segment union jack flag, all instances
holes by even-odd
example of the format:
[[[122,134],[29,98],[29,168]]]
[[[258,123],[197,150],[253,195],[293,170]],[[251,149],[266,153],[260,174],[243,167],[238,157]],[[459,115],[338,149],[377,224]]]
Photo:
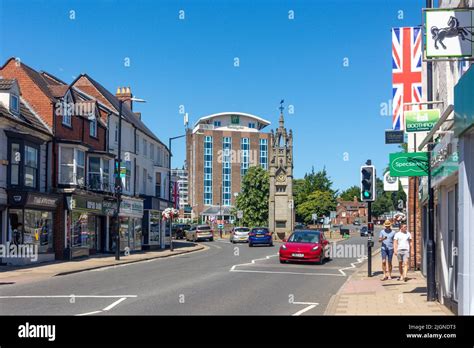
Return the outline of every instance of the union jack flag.
[[[404,112],[404,103],[408,103],[421,102],[422,96],[422,56],[421,29],[413,27],[404,27],[402,28],[392,28],[392,65],[393,97],[392,101],[393,109],[393,114],[392,125],[394,130],[403,130],[405,127]]]

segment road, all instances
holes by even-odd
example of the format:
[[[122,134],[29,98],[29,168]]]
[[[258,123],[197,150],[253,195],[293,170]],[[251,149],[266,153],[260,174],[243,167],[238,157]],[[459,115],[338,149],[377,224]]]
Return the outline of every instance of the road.
[[[366,255],[366,237],[354,236],[348,240],[336,243],[339,254],[323,265],[289,264],[280,264],[277,255],[280,243],[272,247],[264,246],[249,248],[247,244],[234,245],[225,240],[203,243],[209,247],[202,251],[173,257],[117,266],[56,277],[34,283],[5,285],[0,286],[0,314],[5,315],[214,315],[319,315],[323,314],[332,295],[336,293],[363,260],[361,256]],[[347,254],[359,250],[363,255]]]

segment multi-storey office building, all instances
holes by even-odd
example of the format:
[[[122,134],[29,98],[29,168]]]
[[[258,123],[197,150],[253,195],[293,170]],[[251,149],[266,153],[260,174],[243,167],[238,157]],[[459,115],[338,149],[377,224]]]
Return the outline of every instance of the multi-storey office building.
[[[225,221],[231,217],[231,209],[235,203],[235,199],[241,189],[241,181],[250,166],[259,165],[268,170],[269,150],[269,134],[261,131],[271,123],[255,115],[238,112],[223,112],[202,117],[195,123],[194,128],[187,131],[186,160],[189,178],[189,203],[192,209],[192,219],[202,217],[206,220],[210,218],[221,216]]]

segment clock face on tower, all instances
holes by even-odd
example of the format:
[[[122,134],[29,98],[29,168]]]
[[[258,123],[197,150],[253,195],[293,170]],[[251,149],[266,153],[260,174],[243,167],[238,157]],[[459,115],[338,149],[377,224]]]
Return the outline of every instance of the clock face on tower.
[[[282,173],[278,175],[276,179],[277,179],[277,182],[284,182],[286,180],[286,176]]]

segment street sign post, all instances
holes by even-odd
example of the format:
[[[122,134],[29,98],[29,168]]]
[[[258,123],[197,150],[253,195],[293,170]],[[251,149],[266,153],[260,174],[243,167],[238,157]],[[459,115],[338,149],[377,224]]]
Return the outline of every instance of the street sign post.
[[[386,130],[385,133],[385,144],[401,144],[405,142],[405,135],[403,130]]]
[[[393,153],[389,155],[390,161],[390,177],[405,177],[424,176],[428,175],[428,152],[417,152],[415,153]]]

